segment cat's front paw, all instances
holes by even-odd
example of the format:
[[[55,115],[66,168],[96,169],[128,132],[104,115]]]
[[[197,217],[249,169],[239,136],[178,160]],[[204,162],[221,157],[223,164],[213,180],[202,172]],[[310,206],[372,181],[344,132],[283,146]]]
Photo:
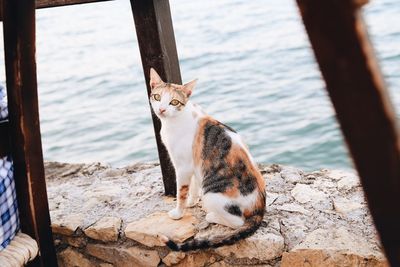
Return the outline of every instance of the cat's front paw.
[[[171,210],[168,213],[169,217],[172,219],[177,220],[182,218],[183,216],[183,211],[179,210],[181,209],[175,208]]]

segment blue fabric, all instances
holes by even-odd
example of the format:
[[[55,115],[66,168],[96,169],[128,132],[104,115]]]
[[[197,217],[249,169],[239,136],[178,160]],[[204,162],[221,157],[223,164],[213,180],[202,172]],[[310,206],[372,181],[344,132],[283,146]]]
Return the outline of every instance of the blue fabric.
[[[4,249],[12,240],[19,229],[19,220],[15,187],[14,177],[13,172],[13,165],[11,157],[7,156],[0,159],[0,251]],[[5,99],[6,93],[4,87],[0,86],[0,121],[7,119],[8,115],[7,103]]]

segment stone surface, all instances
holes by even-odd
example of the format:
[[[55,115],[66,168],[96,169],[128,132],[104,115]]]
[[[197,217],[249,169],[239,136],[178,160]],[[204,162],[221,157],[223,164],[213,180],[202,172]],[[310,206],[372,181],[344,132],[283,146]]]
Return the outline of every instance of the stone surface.
[[[162,259],[162,262],[166,264],[167,266],[171,266],[178,263],[183,259],[186,257],[185,253],[181,252],[174,252],[172,251],[166,256]]]
[[[84,230],[84,233],[89,237],[93,239],[100,240],[105,242],[110,241],[116,241],[118,240],[119,230],[121,227],[122,220],[120,218],[114,217],[104,217],[98,221],[93,225]]]
[[[303,242],[296,246],[290,251],[283,254],[281,267],[306,266],[388,266],[380,253],[374,252],[373,247],[370,242],[362,237],[351,234],[348,230],[343,227],[338,228],[322,229],[318,229],[310,233]]]
[[[282,169],[280,172],[281,177],[285,180],[291,183],[294,183],[300,181],[302,178],[301,173],[302,175],[302,171],[292,167],[284,167],[286,168],[282,168]]]
[[[133,266],[142,267],[155,267],[159,265],[160,259],[158,255],[157,251],[152,250],[148,250],[137,247],[128,247],[130,248],[122,247],[109,247],[105,245],[95,244],[88,244],[86,251],[88,254],[92,256],[112,264],[116,267],[129,267]]]
[[[58,254],[59,267],[93,267],[94,265],[90,260],[80,253],[73,249],[69,248],[68,248]]]
[[[276,209],[278,209],[283,211],[294,212],[298,212],[304,214],[310,214],[310,211],[306,210],[303,206],[292,203],[288,203],[290,204],[284,204],[281,206]]]
[[[218,255],[232,259],[245,259],[262,261],[266,261],[274,259],[281,256],[283,252],[284,246],[284,240],[282,236],[270,233],[263,233],[257,232],[256,234],[231,246],[226,246],[218,248],[215,250]]]
[[[187,255],[184,259],[174,266],[175,267],[202,267],[215,262],[215,257],[211,256],[210,253],[204,252],[199,252],[195,253],[191,253]]]
[[[366,204],[361,186],[356,175],[352,172],[332,170],[325,170],[306,172],[290,167],[275,165],[260,165],[260,170],[266,180],[267,204],[264,220],[254,236],[230,246],[186,254],[171,252],[156,238],[160,233],[181,242],[189,238],[211,238],[217,235],[226,234],[231,230],[222,226],[205,223],[205,213],[201,208],[201,204],[187,210],[187,214],[184,220],[170,220],[166,213],[176,205],[175,199],[164,197],[162,181],[159,164],[136,164],[123,168],[113,168],[100,164],[79,164],[45,163],[50,212],[57,250],[60,262],[68,256],[83,261],[82,265],[87,264],[86,259],[95,267],[103,265],[108,266],[137,266],[177,265],[182,266],[280,266],[280,258],[285,266],[307,266],[308,262],[315,266],[385,266],[386,263]],[[101,229],[98,225],[106,217],[122,218],[121,227],[104,227],[114,229],[112,238],[101,239],[101,234],[88,238],[82,230]],[[75,262],[71,261],[61,266],[74,266]],[[120,229],[118,236],[115,228]]]
[[[52,221],[52,225],[51,226],[54,233],[70,236],[72,236],[78,229],[82,224],[84,219],[84,218],[83,214],[70,214],[65,216],[64,220],[56,220]]]
[[[174,220],[168,217],[168,213],[162,213],[159,212],[152,214],[147,217],[137,221],[128,224],[125,230],[125,236],[131,239],[150,247],[157,246],[165,246],[165,244],[160,241],[159,236],[164,235],[178,242],[182,242],[191,237],[195,235],[195,226],[198,222],[195,217],[188,213],[185,214],[182,219],[178,220]]]
[[[326,194],[318,190],[314,189],[309,185],[298,183],[291,192],[292,196],[299,202],[305,204],[303,203],[312,202],[317,202],[325,200],[327,198]]]
[[[364,205],[358,202],[349,200],[345,198],[339,198],[334,200],[334,207],[336,211],[344,215],[346,215],[351,212],[356,210],[361,209],[365,206]]]
[[[64,238],[63,236],[63,241],[70,245],[70,246],[78,248],[82,248],[86,246],[86,239],[83,237],[75,237],[65,236]]]
[[[354,175],[347,175],[349,176],[345,176],[337,182],[338,189],[342,191],[347,191],[352,189],[361,184],[358,177]]]

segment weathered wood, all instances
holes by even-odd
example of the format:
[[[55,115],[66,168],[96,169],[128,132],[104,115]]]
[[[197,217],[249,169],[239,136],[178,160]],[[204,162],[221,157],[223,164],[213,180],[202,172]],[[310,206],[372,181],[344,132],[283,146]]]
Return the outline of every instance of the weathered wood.
[[[42,8],[57,7],[70,5],[83,4],[101,2],[110,1],[114,1],[112,0],[36,0],[35,3],[36,8]],[[4,20],[3,19],[2,4],[0,4],[0,21]],[[1,2],[5,0],[0,0],[0,2]]]
[[[338,0],[297,0],[306,29],[323,76],[325,80],[330,97],[334,105],[340,125],[360,176],[372,215],[387,256],[392,266],[400,266],[400,210],[398,206],[400,202],[400,141],[394,109],[389,99],[387,90],[371,45],[359,8],[364,1]]]
[[[7,156],[10,152],[9,125],[8,121],[2,121],[4,122],[0,122],[0,158]]]
[[[35,52],[35,0],[8,0],[3,2],[4,20],[4,41],[6,72],[6,78],[8,97],[11,147],[14,164],[14,172],[22,231],[36,239],[40,249],[40,256],[32,264],[36,266],[57,266],[56,256],[53,242],[46,189],[39,120]]]
[[[148,95],[150,95],[149,76],[150,68],[153,67],[160,75],[164,81],[182,84],[173,28],[169,4],[169,0],[131,0],[131,3],[142,62]],[[158,150],[166,195],[176,195],[176,186],[175,171],[170,161],[167,151],[160,138],[160,133],[161,123],[152,110],[152,116]]]
[[[36,8],[44,8],[55,7],[80,4],[94,3],[98,2],[113,1],[111,0],[36,0]]]

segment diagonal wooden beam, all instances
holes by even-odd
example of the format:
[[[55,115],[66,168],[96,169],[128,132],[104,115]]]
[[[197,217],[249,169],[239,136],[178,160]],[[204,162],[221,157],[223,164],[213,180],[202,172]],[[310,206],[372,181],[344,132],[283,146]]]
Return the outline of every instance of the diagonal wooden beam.
[[[133,13],[136,31],[142,62],[148,95],[150,95],[149,78],[150,67],[155,68],[164,81],[180,84],[182,83],[176,47],[174,34],[169,4],[169,0],[131,0],[132,11]],[[176,187],[175,172],[169,158],[168,153],[165,147],[162,143],[159,132],[162,124],[152,110],[152,116],[158,150],[161,166],[165,191],[166,195],[176,195]]]
[[[72,5],[81,4],[94,3],[99,2],[112,1],[114,0],[36,0],[35,2],[35,6],[37,9],[44,8],[56,7]],[[4,20],[3,19],[3,14],[1,6],[2,6],[1,3],[0,3],[0,21]],[[0,2],[5,1],[5,0],[0,0]]]
[[[395,112],[389,98],[388,93],[361,15],[360,6],[367,1],[361,0],[297,0],[305,26],[321,71],[326,83],[329,94],[336,111],[337,117],[361,180],[376,227],[378,231],[388,259],[393,266],[400,266],[400,211],[399,207],[400,199],[400,141]]]
[[[7,0],[3,2],[4,20],[3,24],[7,90],[8,94],[9,118],[9,128],[11,140],[11,148],[14,165],[14,172],[21,225],[22,231],[33,237],[38,243],[41,255],[35,259],[31,266],[57,266],[57,263],[50,224],[50,220],[44,170],[39,119],[35,52],[35,0]]]

